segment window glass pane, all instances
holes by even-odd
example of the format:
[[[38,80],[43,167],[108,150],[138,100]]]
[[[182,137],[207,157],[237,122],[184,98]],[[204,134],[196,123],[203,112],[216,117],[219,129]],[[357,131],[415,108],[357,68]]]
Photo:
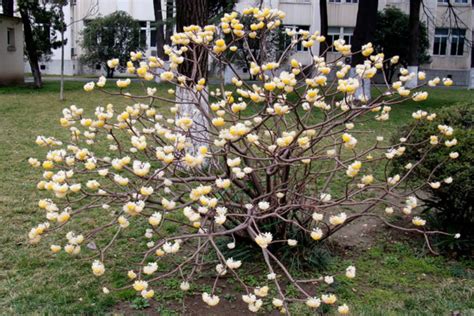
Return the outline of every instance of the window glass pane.
[[[331,46],[333,44],[334,40],[334,35],[329,35],[329,33],[326,39],[326,42],[328,46]],[[334,51],[333,47],[332,49],[331,47],[330,51]]]
[[[352,35],[344,35],[343,38],[345,42],[345,44],[352,44]]]
[[[463,55],[464,51],[464,43],[465,39],[464,36],[460,36],[458,46],[458,55]]]
[[[156,30],[151,30],[150,35],[151,33],[150,46],[152,47],[156,47],[156,34],[157,34]]]
[[[439,55],[440,45],[440,39],[439,37],[435,37],[434,39],[434,43],[433,54],[435,55]]]
[[[458,55],[457,52],[459,38],[457,37],[452,37],[451,42],[451,55]]]
[[[146,47],[146,30],[142,29],[141,31],[140,29],[140,46],[145,47]]]
[[[7,45],[10,46],[13,44],[13,29],[9,28],[7,30]]]
[[[436,28],[435,31],[435,35],[448,35],[449,31],[448,29],[444,28]]]
[[[447,43],[447,37],[442,37],[441,39],[440,50],[439,54],[442,55],[446,55]]]

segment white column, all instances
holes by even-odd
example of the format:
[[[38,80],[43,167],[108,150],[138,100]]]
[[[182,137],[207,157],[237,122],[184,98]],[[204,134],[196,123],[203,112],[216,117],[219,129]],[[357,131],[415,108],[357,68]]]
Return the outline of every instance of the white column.
[[[412,72],[414,75],[411,79],[406,81],[405,86],[406,88],[411,89],[415,88],[418,84],[418,66],[408,66],[407,69],[411,75]]]
[[[150,21],[147,21],[146,24],[146,49],[147,55],[151,55],[151,48],[150,50],[151,44],[151,30]]]
[[[356,91],[354,95],[355,99],[360,100],[362,99],[369,100],[371,99],[371,80],[369,79],[363,79],[355,72],[355,68],[351,68],[350,73],[350,77],[352,78],[356,78],[359,82],[359,87]]]
[[[474,89],[474,68],[471,68],[469,74],[469,84],[468,88],[470,89]]]

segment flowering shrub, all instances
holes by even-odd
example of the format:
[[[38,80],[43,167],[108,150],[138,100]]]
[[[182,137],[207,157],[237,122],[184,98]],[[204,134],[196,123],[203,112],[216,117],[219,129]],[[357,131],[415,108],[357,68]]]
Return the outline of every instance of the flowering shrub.
[[[261,39],[269,31],[280,26],[284,13],[277,10],[251,8],[242,12],[254,21],[247,30],[239,21],[235,12],[224,16],[219,26],[190,26],[173,37],[173,47],[165,48],[170,60],[168,64],[155,57],[145,58],[140,52],[132,53],[126,69],[140,77],[145,89],[143,95],[132,95],[125,90],[131,83],[130,79],[116,81],[121,93],[108,91],[105,77],[85,85],[84,89],[89,92],[95,89],[124,98],[130,105],[121,111],[111,104],[97,107],[92,117],[76,106],[64,109],[60,124],[70,132],[70,139],[64,141],[39,135],[35,143],[48,149],[45,160],[29,159],[31,166],[44,169],[38,188],[50,195],[40,200],[38,206],[45,210],[47,221],[31,229],[29,236],[31,243],[36,243],[49,233],[67,231],[64,245],[51,245],[51,251],[80,255],[83,243],[95,241],[97,254],[91,263],[92,273],[99,278],[108,272],[109,251],[124,230],[145,229],[143,259],[127,273],[131,286],[146,299],[154,296],[153,286],[161,280],[175,275],[182,278],[181,289],[186,292],[205,268],[216,269],[211,292],[202,293],[202,300],[210,306],[219,305],[220,299],[215,290],[222,276],[228,274],[242,285],[243,300],[251,311],[256,312],[267,302],[284,313],[291,302],[304,302],[309,308],[318,308],[321,304],[334,305],[339,313],[348,314],[349,307],[332,293],[318,293],[301,286],[305,282],[330,284],[341,277],[355,278],[357,268],[350,266],[339,275],[297,281],[275,254],[277,248],[297,246],[299,240],[293,236],[307,236],[315,243],[321,242],[352,221],[374,216],[389,226],[424,235],[428,246],[431,235],[444,233],[425,229],[425,219],[412,215],[419,203],[412,190],[404,190],[401,185],[427,156],[412,162],[399,174],[375,171],[387,170],[392,161],[404,155],[406,148],[420,145],[409,142],[414,128],[406,131],[405,138],[390,146],[384,145],[382,137],[367,137],[357,126],[361,120],[388,121],[392,107],[408,99],[424,101],[428,92],[408,90],[403,84],[416,74],[422,82],[419,87],[453,83],[450,79],[424,81],[424,73],[412,74],[402,68],[400,80],[386,87],[386,92],[370,100],[362,94],[355,98],[363,79],[371,78],[383,68],[383,63],[397,63],[397,57],[386,59],[383,54],[375,54],[371,44],[364,45],[362,52],[351,52],[351,47],[340,40],[334,42],[334,48],[342,54],[340,59],[330,63],[312,53],[311,46],[326,39],[317,33],[286,31],[293,39],[288,51],[300,41],[312,57],[312,64],[303,65],[293,58],[287,66],[271,60],[262,64],[252,63],[250,71],[259,80],[252,84],[244,81],[236,74],[230,87],[206,88],[206,79],[192,80],[177,70],[199,47],[220,63],[230,65],[224,52],[237,50],[235,43]],[[249,263],[225,257],[221,244],[233,249],[248,241],[258,248],[266,265],[268,282],[253,289],[242,280],[239,271]],[[443,126],[428,142],[456,146],[451,126]],[[99,224],[84,231],[68,231],[70,223],[92,215],[93,210]],[[158,96],[151,83],[158,73],[161,79],[177,87],[168,91],[169,97]],[[350,66],[343,63],[344,58],[356,53],[364,54],[366,61],[356,67],[354,77],[349,77]],[[385,218],[398,211],[411,219],[412,227],[398,227]],[[419,110],[413,113],[414,120],[431,122],[437,115]],[[158,262],[169,257],[174,266],[170,271],[158,272]],[[163,233],[166,222],[179,224],[179,230],[170,234]],[[112,231],[106,244],[96,238]],[[433,186],[441,180],[428,177],[425,181]],[[290,284],[297,290],[297,294],[284,290]],[[385,206],[385,213],[377,213],[376,206]],[[447,156],[454,160],[459,154],[453,151]],[[108,66],[117,67],[117,61],[110,60]],[[174,97],[186,95],[187,101]],[[107,155],[97,154],[106,148]],[[231,41],[222,40],[225,33]]]
[[[428,193],[421,197],[424,203],[425,213],[434,219],[430,224],[434,227],[450,232],[461,233],[463,238],[454,242],[452,240],[443,238],[443,242],[447,247],[468,255],[472,254],[474,242],[472,227],[474,223],[474,212],[472,203],[474,191],[474,167],[472,163],[474,156],[472,149],[474,145],[474,133],[473,129],[474,117],[473,104],[459,104],[442,109],[433,125],[426,122],[415,122],[408,125],[406,129],[412,128],[414,124],[418,125],[411,137],[413,143],[420,143],[428,139],[435,139],[433,136],[439,133],[439,129],[446,125],[451,126],[456,129],[451,136],[459,142],[455,149],[464,154],[443,167],[436,167],[445,161],[451,149],[444,144],[438,142],[437,146],[442,147],[428,155],[424,161],[414,171],[407,180],[408,184],[415,188],[419,187]],[[431,141],[421,146],[408,149],[405,155],[396,161],[395,166],[399,171],[406,163],[417,160],[428,151],[432,150],[433,145]],[[417,181],[429,177],[435,180],[431,185]],[[393,136],[400,137],[400,132]]]

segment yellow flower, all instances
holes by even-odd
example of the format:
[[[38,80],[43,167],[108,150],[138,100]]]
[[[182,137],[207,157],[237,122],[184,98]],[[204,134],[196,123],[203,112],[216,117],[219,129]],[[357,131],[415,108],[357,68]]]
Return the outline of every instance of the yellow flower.
[[[426,224],[426,220],[424,220],[419,217],[415,216],[412,220],[412,223],[416,226],[424,226]]]
[[[450,86],[453,85],[453,80],[449,78],[443,78],[443,80],[442,80],[444,85],[446,86]]]
[[[345,304],[338,306],[338,310],[339,314],[343,315],[347,315],[349,312],[349,307]]]
[[[140,280],[138,280],[133,283],[133,288],[138,292],[140,292],[147,289],[148,287],[148,283],[146,281]]]
[[[322,301],[326,304],[333,304],[335,303],[337,299],[335,295],[333,294],[323,294],[321,297]]]
[[[173,80],[174,76],[173,72],[167,71],[160,74],[160,79],[165,81],[169,81]]]
[[[57,245],[51,245],[50,248],[53,253],[57,253],[61,250],[61,246]]]
[[[92,270],[94,275],[99,276],[103,275],[105,271],[105,267],[104,267],[103,263],[98,260],[95,260],[92,265]]]
[[[223,118],[221,117],[217,118],[212,119],[212,124],[216,127],[221,127],[225,125],[225,122]]]
[[[149,224],[153,226],[158,226],[160,223],[162,219],[162,217],[161,213],[156,212],[152,214],[153,215],[149,217]]]
[[[89,92],[93,90],[95,86],[95,83],[93,82],[89,82],[85,84],[83,88],[84,88],[84,91]]]
[[[337,215],[330,216],[329,221],[332,225],[338,225],[342,224],[346,221],[347,217],[347,215],[343,212]]]
[[[118,87],[122,89],[122,88],[126,88],[127,87],[131,84],[131,80],[127,78],[128,79],[122,80],[117,80],[116,84],[117,86]]]
[[[417,102],[426,100],[428,96],[428,92],[424,91],[426,92],[417,92],[413,95],[412,99]]]
[[[317,228],[313,229],[313,230],[310,235],[313,240],[320,240],[322,238],[323,234],[322,230],[320,228]]]

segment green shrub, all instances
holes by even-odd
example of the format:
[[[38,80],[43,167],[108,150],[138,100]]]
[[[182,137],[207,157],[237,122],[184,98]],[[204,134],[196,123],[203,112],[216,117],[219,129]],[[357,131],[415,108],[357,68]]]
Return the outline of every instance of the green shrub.
[[[436,169],[432,177],[436,182],[451,177],[455,180],[450,184],[443,183],[439,189],[433,189],[429,186],[424,186],[425,192],[419,194],[426,206],[425,212],[431,219],[430,223],[445,231],[461,234],[461,238],[453,241],[452,238],[440,240],[440,244],[464,253],[472,253],[474,242],[474,232],[472,228],[474,223],[474,214],[473,210],[474,194],[474,153],[472,149],[474,145],[474,133],[473,129],[474,113],[474,103],[450,106],[437,113],[436,124],[429,124],[425,121],[419,122],[420,124],[409,138],[408,143],[417,143],[429,139],[431,135],[439,135],[438,124],[444,124],[454,128],[454,137],[458,140],[458,144],[454,147],[449,148],[440,143],[443,148],[432,152],[422,164],[414,169],[409,182],[413,186],[419,185],[418,179],[426,179],[432,171],[441,163],[446,160],[449,153],[456,150],[460,155],[458,159],[448,161],[441,167]],[[408,146],[405,154],[395,161],[395,168],[400,171],[408,163],[418,161],[431,146],[428,141],[425,147],[419,147],[415,148]],[[395,140],[406,136],[407,131],[413,128],[413,123],[403,127],[394,136]]]

